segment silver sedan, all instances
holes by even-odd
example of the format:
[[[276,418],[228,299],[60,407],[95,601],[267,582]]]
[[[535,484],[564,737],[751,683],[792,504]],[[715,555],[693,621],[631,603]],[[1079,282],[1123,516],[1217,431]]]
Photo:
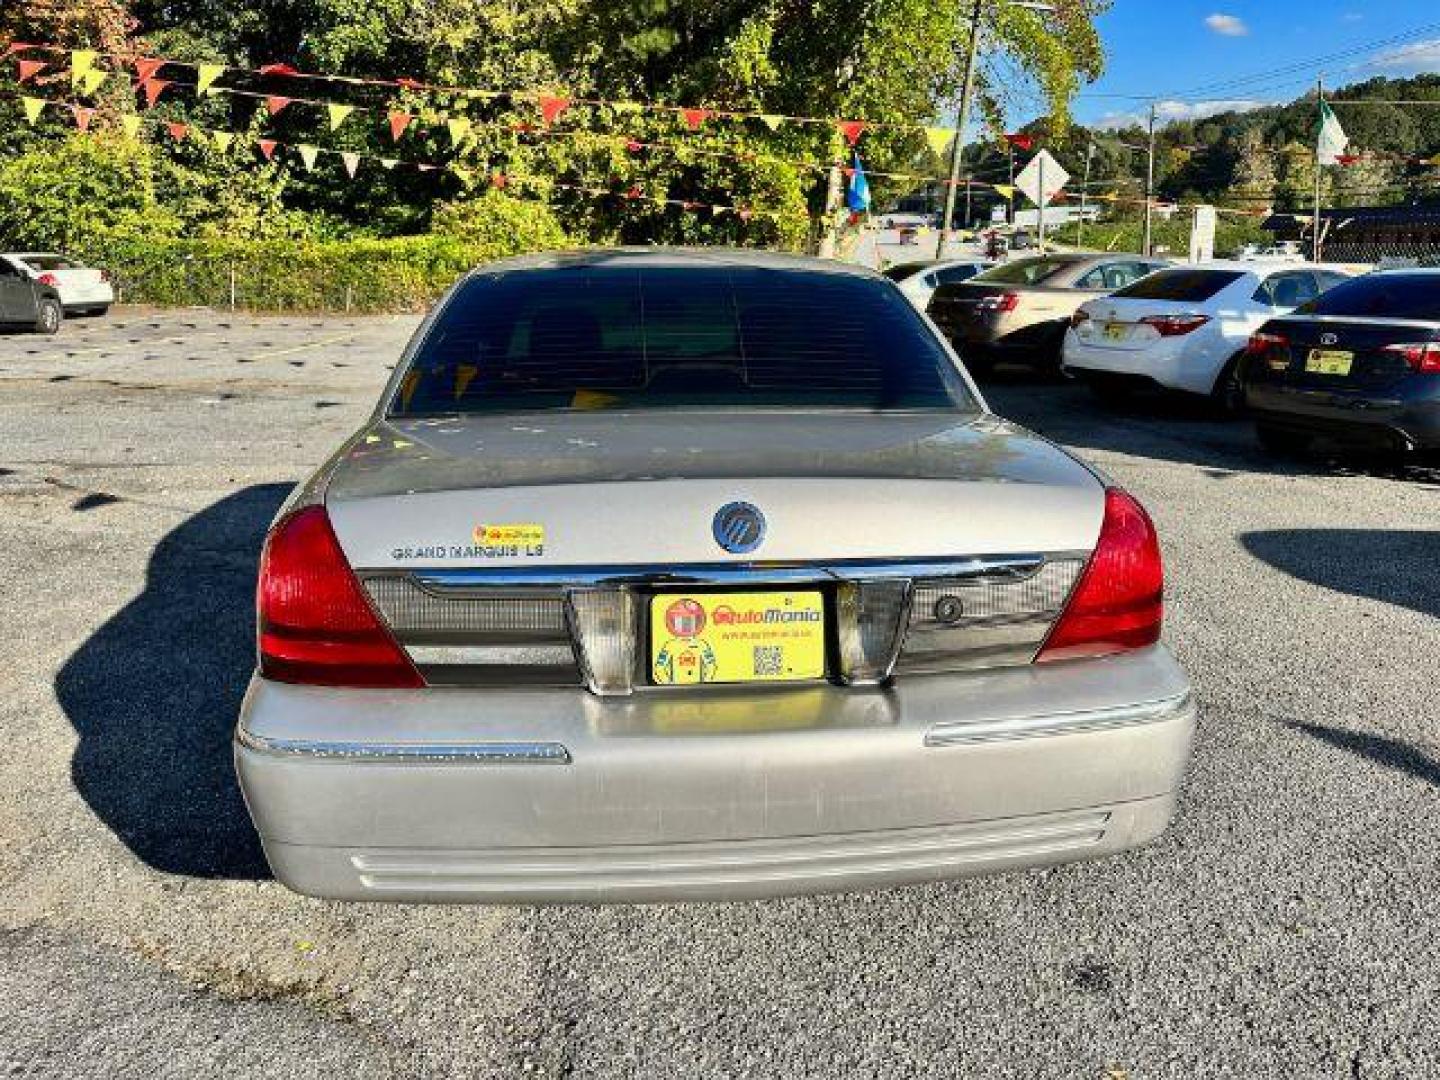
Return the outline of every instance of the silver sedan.
[[[1162,571],[1156,532],[1140,504],[1050,443],[992,414],[945,342],[889,281],[863,270],[793,256],[644,249],[536,256],[483,266],[460,281],[416,332],[371,418],[288,501],[267,539],[258,585],[259,662],[234,736],[242,788],[277,878],[304,894],[387,901],[580,902],[743,898],[921,882],[1109,855],[1154,839],[1169,824],[1195,717],[1187,680],[1161,643]]]

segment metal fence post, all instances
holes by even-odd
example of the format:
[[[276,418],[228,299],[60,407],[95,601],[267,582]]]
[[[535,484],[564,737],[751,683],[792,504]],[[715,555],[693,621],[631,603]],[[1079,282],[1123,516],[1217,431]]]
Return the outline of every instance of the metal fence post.
[[[229,265],[229,310],[233,316],[236,309],[237,293],[237,273],[235,261],[232,260]]]

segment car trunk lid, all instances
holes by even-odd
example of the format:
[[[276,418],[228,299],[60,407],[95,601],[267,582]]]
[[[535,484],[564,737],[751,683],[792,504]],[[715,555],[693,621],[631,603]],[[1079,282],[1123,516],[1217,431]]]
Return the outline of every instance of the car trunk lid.
[[[1302,390],[1332,391],[1349,394],[1383,393],[1414,374],[1403,355],[1389,346],[1440,341],[1440,329],[1432,322],[1378,318],[1301,316],[1271,322],[1267,332],[1283,336],[1288,343],[1283,352],[1273,354],[1285,357],[1285,367],[1277,370],[1278,359],[1270,364],[1277,382]]]

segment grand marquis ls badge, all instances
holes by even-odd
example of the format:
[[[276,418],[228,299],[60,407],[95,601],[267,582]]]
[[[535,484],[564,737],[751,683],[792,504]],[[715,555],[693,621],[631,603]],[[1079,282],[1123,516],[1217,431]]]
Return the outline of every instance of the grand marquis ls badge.
[[[756,506],[745,502],[733,502],[722,507],[716,512],[712,524],[712,532],[715,540],[722,549],[730,553],[743,554],[756,550],[764,539],[766,528],[766,518]]]

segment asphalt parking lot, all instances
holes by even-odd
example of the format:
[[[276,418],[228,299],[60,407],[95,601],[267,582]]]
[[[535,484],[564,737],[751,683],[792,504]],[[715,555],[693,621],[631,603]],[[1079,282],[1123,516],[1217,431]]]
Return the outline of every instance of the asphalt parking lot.
[[[69,322],[57,337],[0,336],[0,603],[5,622],[0,707],[0,1074],[26,1076],[516,1076],[1411,1077],[1440,1074],[1440,573],[1440,470],[1270,461],[1245,426],[1166,399],[1109,412],[1075,386],[1003,371],[986,389],[996,409],[1070,447],[1141,496],[1161,527],[1172,586],[1168,637],[1195,684],[1203,712],[1179,819],[1160,844],[1110,861],[909,890],[743,904],[580,909],[410,908],[334,904],[297,897],[270,881],[230,771],[229,734],[251,664],[251,595],[259,542],[283,496],[368,410],[414,320],[282,318],[116,309],[106,319]]]

